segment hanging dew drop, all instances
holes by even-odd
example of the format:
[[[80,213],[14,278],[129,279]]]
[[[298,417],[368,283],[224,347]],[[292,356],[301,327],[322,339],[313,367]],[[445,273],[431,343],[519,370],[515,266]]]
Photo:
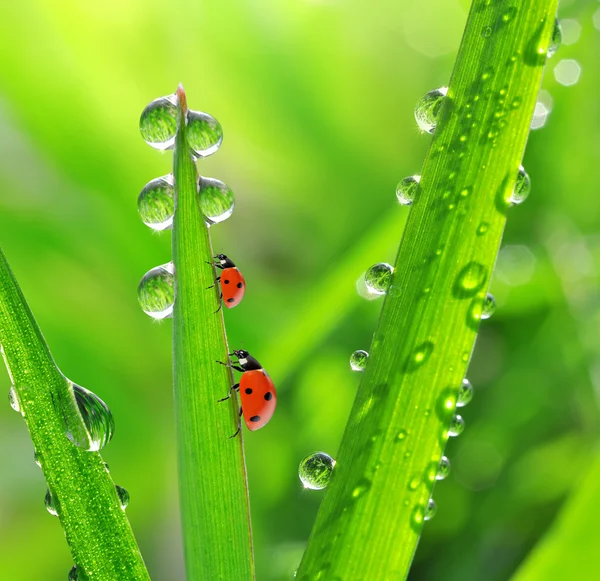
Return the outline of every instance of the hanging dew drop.
[[[451,437],[455,437],[460,435],[464,431],[465,423],[463,419],[460,415],[454,415],[451,421],[450,425],[448,429],[448,435]]]
[[[187,117],[187,127],[186,131],[188,144],[192,150],[195,157],[206,157],[216,152],[219,148],[223,139],[223,131],[219,122],[212,116],[202,112],[189,110]]]
[[[457,398],[456,403],[456,407],[463,407],[469,404],[473,397],[473,387],[469,380],[465,378],[462,383],[459,389]]]
[[[39,458],[39,456],[37,452],[34,452],[34,461],[37,466],[41,468],[41,464]]]
[[[442,457],[438,466],[435,478],[437,480],[442,480],[446,479],[449,475],[451,471],[451,464],[449,460],[446,456],[442,456]]]
[[[321,452],[317,452],[305,457],[301,462],[299,466],[299,477],[305,489],[318,490],[326,488],[330,481],[336,462],[332,457],[325,453]]]
[[[555,54],[560,47],[562,43],[562,38],[563,36],[561,27],[558,18],[556,18],[550,43],[547,52],[547,57],[550,58]]]
[[[428,521],[435,517],[435,516],[437,512],[437,506],[434,500],[433,499],[429,499],[424,511],[423,518],[424,521]]]
[[[53,516],[58,516],[58,506],[55,502],[54,498],[49,489],[47,489],[44,500],[45,505],[47,512]]]
[[[120,504],[122,510],[125,510],[129,504],[130,498],[129,492],[124,488],[115,484],[115,487]]]
[[[198,184],[199,205],[206,222],[210,225],[224,221],[232,215],[234,208],[234,194],[228,186],[219,180],[211,178],[200,177]]]
[[[105,402],[92,392],[78,385],[71,382],[71,385],[80,417],[72,414],[64,414],[67,426],[66,435],[73,444],[87,451],[97,451],[103,448],[111,440],[115,428],[113,416]],[[84,429],[79,424],[83,419]]]
[[[386,263],[377,263],[369,268],[365,274],[365,284],[369,292],[373,295],[382,295],[386,293],[390,285],[392,275],[394,270],[392,266]]]
[[[138,198],[138,210],[141,220],[148,226],[156,231],[160,231],[171,227],[173,220],[175,208],[174,193],[174,183],[173,176],[169,174],[155,179],[149,182],[142,190]]]
[[[68,580],[69,581],[89,581],[89,578],[82,570],[76,566],[73,566],[69,573]]]
[[[494,314],[496,307],[496,303],[495,299],[491,293],[487,293],[487,294],[484,300],[481,315],[481,319],[484,320],[488,319]]]
[[[175,280],[173,264],[167,263],[154,268],[147,272],[138,285],[138,301],[143,311],[154,319],[160,320],[171,316],[175,299]]]
[[[177,99],[175,94],[156,99],[146,106],[140,117],[140,132],[144,140],[151,146],[160,150],[164,150],[172,148],[174,144],[177,127]]]
[[[420,175],[415,175],[404,178],[397,184],[396,192],[397,198],[400,204],[405,205],[411,205],[415,198],[419,185],[421,177]]]
[[[447,94],[447,87],[440,87],[425,94],[418,102],[415,108],[415,119],[420,129],[425,132],[433,134],[437,125],[440,111],[442,104]]]
[[[358,350],[353,352],[350,358],[350,366],[353,372],[361,372],[365,370],[367,362],[369,356],[368,352],[362,350]]]
[[[531,187],[531,182],[529,176],[521,164],[518,171],[514,189],[508,201],[512,205],[518,205],[525,201],[529,195]]]
[[[21,413],[21,408],[18,399],[16,391],[14,387],[15,386],[11,386],[8,393],[8,398],[11,408],[17,412]]]

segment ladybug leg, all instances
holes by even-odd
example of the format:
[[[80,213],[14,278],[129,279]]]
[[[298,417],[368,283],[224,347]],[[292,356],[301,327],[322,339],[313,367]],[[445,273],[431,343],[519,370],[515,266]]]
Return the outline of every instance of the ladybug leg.
[[[224,269],[224,268],[220,263],[216,263],[207,261],[205,261],[205,263],[210,265],[214,267],[215,268]]]
[[[239,366],[237,365],[230,364],[219,361],[215,361],[218,363],[222,365],[236,370],[243,373],[245,370]]]
[[[228,396],[219,400],[216,401],[221,402],[222,402],[227,400],[231,398],[232,392],[235,390],[239,390],[239,383],[235,384],[230,388]]]
[[[235,433],[231,436],[230,435],[229,439],[235,438],[240,432],[242,427],[241,418],[243,414],[242,406],[241,408],[240,406],[239,415],[239,419],[238,428]]]
[[[222,299],[223,297],[222,292],[220,295],[219,302],[220,300],[218,309],[213,313],[216,314],[222,309],[223,303]]]
[[[216,284],[217,282],[221,280],[221,278],[220,276],[215,278],[213,285],[206,287],[206,290],[213,288]]]

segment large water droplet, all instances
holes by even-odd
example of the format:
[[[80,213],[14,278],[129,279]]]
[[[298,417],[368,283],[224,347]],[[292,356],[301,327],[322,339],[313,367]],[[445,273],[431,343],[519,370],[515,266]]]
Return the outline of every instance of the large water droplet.
[[[189,110],[187,118],[187,138],[188,144],[196,157],[206,157],[216,152],[222,143],[223,135],[222,127],[216,119],[206,113]]]
[[[138,300],[141,307],[144,312],[153,318],[159,320],[171,316],[175,299],[175,280],[173,264],[167,263],[154,268],[147,272],[138,285]]]
[[[115,484],[115,487],[120,504],[122,510],[125,510],[129,504],[130,498],[129,492],[124,488]]]
[[[174,185],[173,176],[169,174],[155,179],[149,182],[142,190],[138,198],[138,211],[141,219],[146,225],[155,230],[160,231],[171,227],[172,225],[175,207],[174,196]]]
[[[547,52],[547,57],[549,58],[553,56],[557,51],[560,47],[562,43],[562,29],[558,20],[558,18],[556,18],[550,43]]]
[[[463,407],[467,405],[472,400],[473,396],[473,387],[469,380],[465,378],[462,383],[459,389],[456,404],[457,407]]]
[[[460,415],[454,415],[450,423],[448,430],[448,435],[452,437],[459,436],[464,431],[465,423],[463,419]]]
[[[478,262],[473,261],[469,263],[460,271],[455,283],[454,288],[457,295],[464,297],[474,296],[483,286],[485,284],[487,272],[486,268]]]
[[[437,506],[434,500],[433,499],[429,499],[424,511],[423,520],[428,521],[432,519],[436,515],[437,511]]]
[[[495,311],[496,307],[496,303],[495,299],[491,293],[487,293],[487,294],[483,302],[483,305],[481,313],[481,319],[484,320],[488,319],[492,316]]]
[[[531,182],[529,176],[521,164],[518,171],[514,189],[509,199],[509,203],[516,206],[526,200],[530,192],[531,186]]]
[[[76,566],[73,566],[69,573],[68,580],[69,581],[89,581],[89,577],[84,573],[84,571]]]
[[[309,455],[302,460],[299,466],[299,477],[304,487],[313,490],[320,490],[327,487],[330,481],[336,462],[332,457],[325,453],[321,452],[317,452]]]
[[[365,274],[365,283],[368,290],[371,294],[378,295],[382,295],[386,293],[391,281],[391,277],[394,270],[392,266],[386,263],[377,263],[369,268]]]
[[[140,131],[143,138],[150,146],[160,150],[165,150],[173,147],[177,128],[177,100],[176,95],[170,95],[156,99],[146,106],[140,117]]]
[[[438,466],[436,474],[436,480],[443,480],[449,476],[451,469],[451,464],[449,460],[446,456],[442,456],[442,457]]]
[[[420,182],[421,176],[419,175],[415,175],[404,178],[397,184],[396,192],[397,198],[400,204],[405,205],[411,205],[413,202]]]
[[[366,367],[367,361],[369,356],[368,352],[362,350],[358,350],[353,352],[350,358],[350,366],[352,371],[359,372],[363,371]]]
[[[50,514],[54,516],[58,516],[58,503],[56,503],[54,498],[49,489],[47,489],[44,500],[45,505],[46,509]]]
[[[447,94],[447,87],[441,87],[425,94],[418,102],[415,108],[415,119],[420,129],[431,134],[434,132],[438,121],[440,109]]]
[[[219,180],[211,178],[200,177],[198,187],[200,209],[205,218],[206,222],[210,225],[224,221],[232,215],[234,207],[234,194],[228,186]]]
[[[11,386],[8,395],[9,403],[12,409],[20,413],[21,411],[20,405],[18,399],[14,386]]]
[[[92,392],[76,384],[70,382],[78,409],[80,417],[65,413],[66,435],[73,444],[87,451],[97,451],[101,449],[111,440],[115,428],[113,416],[105,402]],[[84,422],[81,427],[81,418]]]

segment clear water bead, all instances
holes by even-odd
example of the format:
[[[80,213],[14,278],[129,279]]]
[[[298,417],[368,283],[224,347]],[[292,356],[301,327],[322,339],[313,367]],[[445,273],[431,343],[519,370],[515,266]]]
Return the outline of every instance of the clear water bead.
[[[129,492],[124,488],[115,484],[115,487],[120,504],[122,510],[125,510],[129,504],[130,498]]]
[[[140,132],[144,140],[151,146],[160,150],[164,150],[172,148],[174,144],[177,127],[177,99],[175,94],[156,99],[146,106],[140,117]]]
[[[196,157],[206,157],[216,152],[222,143],[223,137],[223,131],[221,126],[217,120],[208,114],[201,112],[189,110],[187,117],[187,127],[186,131],[188,144]]]
[[[232,215],[235,201],[233,192],[227,185],[217,179],[200,177],[198,185],[199,205],[206,222],[210,225],[224,221]]]
[[[17,395],[14,386],[11,386],[8,393],[9,405],[10,403],[11,408],[17,412],[21,413],[21,410]]]
[[[350,366],[352,371],[359,372],[363,371],[366,367],[367,362],[369,355],[369,353],[363,350],[358,350],[353,352],[350,358]]]
[[[330,481],[336,461],[326,453],[321,452],[317,452],[305,457],[301,462],[299,466],[299,477],[304,487],[313,490],[320,490],[326,488]]]
[[[465,378],[462,383],[459,389],[456,402],[456,407],[463,407],[470,403],[473,397],[473,387],[469,380]]]
[[[44,500],[45,505],[47,512],[53,516],[58,516],[58,507],[54,500],[54,498],[49,489],[47,489]]]
[[[439,114],[442,104],[447,94],[447,87],[442,87],[430,91],[419,100],[415,108],[415,119],[420,129],[425,132],[433,134],[437,125]]]
[[[547,57],[550,58],[555,54],[560,47],[562,43],[562,38],[563,36],[561,27],[558,18],[556,18],[550,43],[547,52]]]
[[[76,566],[73,566],[69,573],[68,580],[69,581],[87,581],[90,579],[89,578],[82,570]]]
[[[496,307],[496,303],[495,299],[491,293],[487,293],[483,303],[481,314],[481,319],[484,320],[488,319],[492,316],[495,311]]]
[[[141,219],[146,225],[155,230],[160,231],[171,227],[172,225],[175,207],[174,194],[174,183],[173,176],[169,174],[155,179],[149,182],[142,190],[138,198],[138,211]]]
[[[442,456],[437,471],[436,476],[436,480],[443,480],[449,476],[451,469],[451,465],[449,460],[446,456]]]
[[[437,512],[437,506],[434,500],[430,498],[425,508],[423,519],[426,521],[428,521],[435,517],[435,516]]]
[[[80,418],[69,414],[65,415],[67,427],[66,434],[69,440],[77,446],[87,451],[97,451],[105,447],[112,438],[115,427],[113,416],[105,402],[92,392],[78,385],[70,382],[80,416]],[[81,424],[81,418],[83,422],[83,428]]]
[[[397,198],[400,204],[405,205],[411,205],[413,202],[420,182],[421,176],[419,175],[415,175],[404,178],[397,184],[396,192]]]
[[[521,164],[518,171],[514,189],[509,199],[509,203],[512,205],[518,205],[525,201],[529,195],[531,187],[531,182],[529,176]]]
[[[175,299],[175,283],[174,268],[172,263],[167,263],[154,268],[147,272],[138,285],[138,301],[143,311],[151,317],[155,319],[160,320],[171,316]]]
[[[365,274],[365,283],[368,290],[371,294],[378,295],[382,295],[386,293],[391,281],[391,277],[394,270],[392,266],[386,263],[377,263],[369,268]]]
[[[460,415],[454,415],[450,423],[448,430],[448,435],[452,437],[459,436],[464,431],[465,423],[463,419]]]

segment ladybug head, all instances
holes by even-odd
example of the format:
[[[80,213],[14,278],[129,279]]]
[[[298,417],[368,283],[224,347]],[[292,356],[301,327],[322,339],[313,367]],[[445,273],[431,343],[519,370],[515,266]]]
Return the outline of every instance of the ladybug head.
[[[239,359],[246,359],[250,356],[249,355],[248,351],[244,350],[234,350],[233,354]]]
[[[230,355],[235,355],[238,359],[238,363],[245,371],[262,369],[261,364],[245,350],[236,350]]]
[[[222,268],[224,267],[226,268],[235,267],[235,264],[224,254],[217,254],[215,257],[219,262]]]

